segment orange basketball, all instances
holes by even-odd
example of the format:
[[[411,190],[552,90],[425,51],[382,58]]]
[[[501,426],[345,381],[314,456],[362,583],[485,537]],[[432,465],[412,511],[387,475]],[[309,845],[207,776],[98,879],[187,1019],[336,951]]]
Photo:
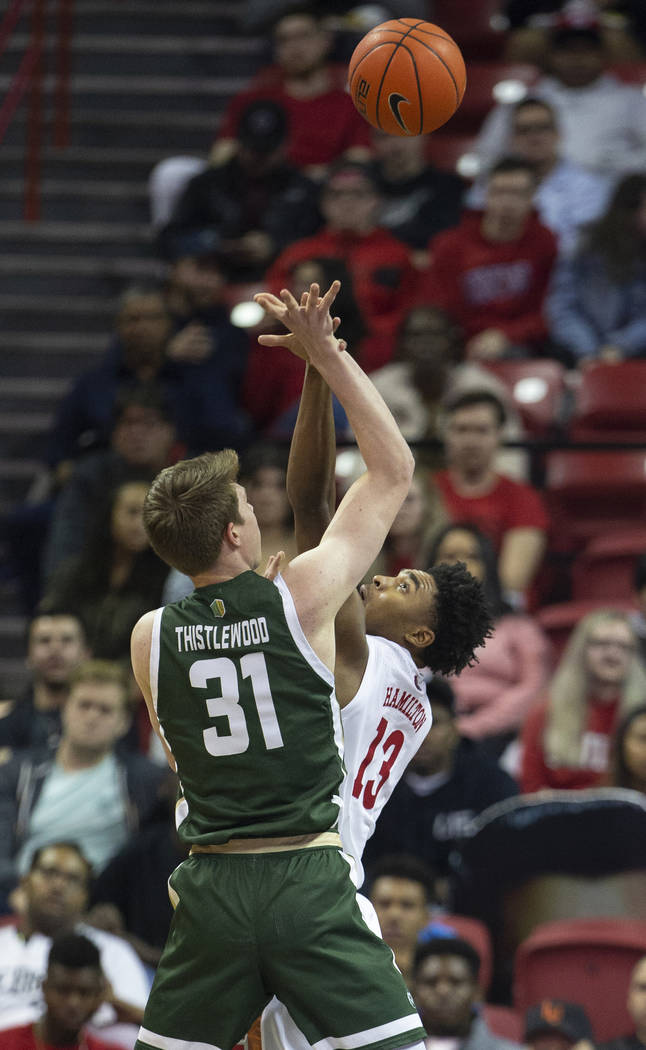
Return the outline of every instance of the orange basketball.
[[[432,23],[412,18],[399,18],[384,22],[368,32],[356,46],[349,64],[348,79],[350,93],[356,108],[371,125],[387,133],[400,136],[426,134],[440,127],[454,114],[462,99],[466,84],[466,70],[461,51],[448,33]]]

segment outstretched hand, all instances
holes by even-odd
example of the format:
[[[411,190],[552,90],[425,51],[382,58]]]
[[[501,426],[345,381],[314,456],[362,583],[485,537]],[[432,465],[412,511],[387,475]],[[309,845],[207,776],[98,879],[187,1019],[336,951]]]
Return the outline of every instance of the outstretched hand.
[[[289,349],[292,353],[308,362],[312,360],[312,349],[315,355],[321,343],[336,332],[341,322],[339,317],[331,317],[329,311],[340,288],[340,282],[335,280],[322,298],[318,284],[311,284],[309,292],[303,292],[299,304],[289,291],[284,288],[279,297],[267,292],[258,293],[254,298],[268,314],[285,325],[290,330],[280,334],[264,334],[257,337],[260,344],[269,347],[281,346]],[[337,351],[343,351],[348,348],[345,339],[335,340]]]
[[[273,581],[280,571],[282,562],[284,558],[284,552],[282,551],[277,552],[279,553],[269,556],[267,564],[263,573],[264,578]]]

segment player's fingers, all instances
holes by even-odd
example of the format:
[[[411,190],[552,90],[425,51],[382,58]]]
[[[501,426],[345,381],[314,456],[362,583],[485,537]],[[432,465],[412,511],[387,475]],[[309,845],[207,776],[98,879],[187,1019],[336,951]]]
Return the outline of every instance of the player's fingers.
[[[292,294],[288,289],[282,289],[280,293],[280,298],[289,311],[294,311],[292,310],[298,309],[299,304],[295,299]]]
[[[308,311],[311,307],[313,309],[317,307],[319,301],[320,289],[318,283],[314,282],[310,286],[308,297],[307,307]]]
[[[300,303],[301,307],[305,307],[307,305],[308,299],[308,293],[307,291],[303,291],[301,295]]]
[[[335,316],[332,320],[333,328],[333,332],[336,332],[341,323],[341,319],[337,316]]]
[[[258,341],[261,345],[270,347],[281,346],[279,347],[289,346],[290,334],[286,333],[284,334],[262,334],[258,336]]]
[[[338,341],[337,339],[337,344],[340,351],[346,351],[347,349],[347,342],[343,339],[339,339]]]
[[[281,300],[271,293],[267,292],[261,292],[254,295],[254,300],[264,308],[266,304],[270,304],[274,306],[281,307],[283,306]]]
[[[336,297],[341,287],[341,282],[338,280],[334,280],[328,290],[322,298],[321,307],[326,310],[330,308]]]

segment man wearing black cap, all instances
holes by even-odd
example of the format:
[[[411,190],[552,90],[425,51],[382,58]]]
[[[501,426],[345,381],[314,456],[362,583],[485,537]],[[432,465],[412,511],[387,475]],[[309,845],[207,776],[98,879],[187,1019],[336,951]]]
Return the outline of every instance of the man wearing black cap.
[[[310,235],[317,229],[321,222],[317,204],[317,190],[315,184],[286,160],[287,118],[284,108],[273,100],[255,100],[242,111],[237,127],[237,151],[228,161],[218,166],[211,166],[190,180],[176,204],[170,221],[160,235],[162,253],[173,256],[176,252],[177,243],[191,235],[208,233],[213,248],[225,261],[230,277],[236,281],[254,281],[259,279],[280,250],[293,240]]]
[[[580,1004],[552,998],[544,999],[533,1005],[526,1011],[524,1029],[524,1043],[532,1050],[569,1050],[577,1044],[577,1050],[592,1050],[594,1037],[591,1024],[585,1009]]]
[[[547,52],[548,74],[540,78],[531,93],[551,104],[562,133],[563,154],[565,158],[599,174],[615,177],[646,167],[646,98],[638,86],[624,83],[607,71],[607,61],[600,24],[596,20],[575,18],[571,15],[562,17],[550,30]],[[476,144],[476,151],[484,168],[489,168],[492,162],[508,148],[513,105],[506,103],[495,107],[485,121]]]

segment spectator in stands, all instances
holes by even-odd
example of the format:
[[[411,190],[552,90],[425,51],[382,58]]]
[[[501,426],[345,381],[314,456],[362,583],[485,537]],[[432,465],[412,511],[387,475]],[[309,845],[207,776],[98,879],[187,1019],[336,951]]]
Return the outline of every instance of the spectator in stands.
[[[240,483],[245,487],[248,500],[252,505],[261,531],[264,559],[282,549],[288,562],[298,553],[295,542],[293,516],[286,491],[287,451],[279,446],[264,444],[249,448],[241,460]]]
[[[610,62],[642,62],[646,56],[646,10],[640,0],[586,0],[530,0],[507,0],[503,10],[508,23],[506,38],[505,56],[511,62],[532,62],[542,66],[545,62],[545,56],[549,41],[548,30],[564,18],[572,20],[578,8],[579,20],[585,22],[597,14],[605,49]]]
[[[599,1045],[599,1050],[642,1050],[646,1045],[646,955],[634,967],[631,974],[626,1005],[634,1026],[634,1032]]]
[[[413,977],[413,991],[414,999],[427,1035],[426,1044],[429,1050],[436,1045],[448,1043],[457,1050],[520,1050],[518,1044],[492,1033],[479,1009],[482,995],[479,985],[480,958],[477,951],[469,942],[457,937],[437,937],[426,941],[418,947],[415,955]]]
[[[285,108],[271,100],[257,100],[249,104],[240,115],[236,135],[237,149],[229,160],[217,166],[211,165],[188,181],[175,206],[169,223],[160,234],[160,247],[172,247],[174,237],[207,230],[213,235],[213,244],[226,262],[229,278],[234,281],[258,281],[280,250],[290,242],[313,234],[322,223],[318,207],[318,187],[287,160],[285,150],[288,128]]]
[[[48,954],[53,938],[72,932],[85,936],[99,948],[102,969],[108,983],[104,1004],[92,1017],[91,1030],[103,1039],[129,1050],[133,1047],[149,989],[149,981],[142,965],[133,951],[123,940],[95,929],[81,921],[87,900],[91,868],[76,843],[61,842],[51,844],[35,853],[29,872],[22,879],[18,895],[19,909],[14,921],[0,928],[0,1030],[36,1021],[43,1012],[42,982],[46,972]]]
[[[211,230],[175,237],[168,253],[172,260],[165,291],[174,331],[167,348],[167,356],[177,373],[176,380],[186,386],[186,406],[193,413],[190,426],[186,420],[177,422],[178,437],[185,443],[190,454],[225,447],[244,448],[251,436],[249,424],[240,404],[242,382],[249,352],[249,339],[245,332],[231,323],[226,296],[228,276],[227,264],[214,245]]]
[[[472,575],[482,582],[495,620],[494,633],[477,652],[478,662],[464,669],[453,683],[457,712],[457,729],[462,736],[479,740],[487,752],[497,759],[515,739],[527,716],[542,694],[547,683],[549,670],[549,642],[537,622],[527,614],[514,611],[503,599],[493,547],[477,526],[457,522],[445,526],[436,537],[429,556],[429,564],[464,562]]]
[[[28,627],[26,664],[31,676],[31,681],[23,696],[16,701],[7,701],[0,705],[0,747],[14,750],[57,746],[61,731],[61,709],[69,693],[70,674],[89,657],[85,628],[77,613],[60,609],[47,614],[37,613],[31,620]]]
[[[39,609],[44,612],[61,608],[75,608],[85,623],[90,647],[96,658],[129,661],[131,631],[139,618],[147,610],[161,604],[169,569],[157,556],[150,545],[143,526],[143,505],[150,481],[144,480],[124,482],[105,494],[96,509],[96,516],[86,544],[81,552],[62,563],[49,581]]]
[[[381,857],[371,870],[368,896],[376,911],[383,939],[393,951],[396,963],[410,988],[413,975],[413,962],[420,934],[429,922],[431,915],[430,909],[434,902],[434,872],[417,858],[403,854],[395,854]]]
[[[553,340],[561,345],[579,366],[591,360],[616,362],[631,357],[646,357],[646,174],[633,174],[620,180],[603,215],[583,231],[579,248],[573,258],[561,260],[555,271],[546,307]]]
[[[408,493],[387,534],[381,553],[367,574],[368,579],[377,574],[397,576],[400,571],[412,565],[428,565],[430,552],[435,534],[445,519],[443,510],[435,492],[428,485],[424,474],[418,471],[414,476]]]
[[[390,362],[371,374],[371,379],[388,405],[406,439],[414,442],[440,439],[444,402],[469,389],[490,389],[505,405],[506,419],[502,439],[516,442],[524,437],[524,429],[506,387],[490,370],[476,362],[463,360],[464,346],[461,330],[442,309],[423,305],[410,309],[404,317],[397,336],[393,358]],[[497,466],[504,473],[523,479],[527,473],[527,455],[522,451],[500,447],[497,457]],[[441,455],[434,446],[417,449],[417,463],[436,468],[441,465]]]
[[[419,294],[425,302],[442,307],[464,331],[466,357],[471,360],[537,356],[546,351],[547,330],[543,314],[543,303],[557,252],[555,235],[540,223],[532,208],[537,179],[533,166],[521,158],[505,157],[494,165],[487,178],[483,212],[467,212],[458,227],[438,235],[429,243],[430,269],[421,281]]]
[[[130,944],[147,967],[155,969],[166,940],[173,911],[169,898],[167,881],[172,872],[187,857],[187,848],[182,845],[175,829],[175,809],[177,793],[177,779],[169,773],[162,783],[163,804],[160,808],[159,816],[130,836],[126,843],[94,881],[91,894],[92,905],[86,920],[94,926],[123,938]]]
[[[646,695],[646,668],[638,653],[636,638],[626,614],[611,609],[588,613],[574,629],[561,659],[548,685],[546,699],[528,715],[522,737],[522,763],[520,777],[523,792],[533,792],[542,788],[569,789],[592,787],[602,783],[608,772],[611,740],[620,718],[643,702]]]
[[[167,296],[162,288],[134,286],[123,293],[118,308],[115,338],[99,364],[80,375],[61,403],[48,445],[49,462],[55,467],[59,484],[69,477],[72,461],[88,451],[108,447],[117,397],[123,389],[155,381],[162,387],[171,407],[179,441],[191,452],[241,441],[245,431],[235,403],[231,407],[232,383],[243,374],[248,343],[245,334],[231,325],[221,299],[224,280],[220,267],[214,277],[208,253],[202,244],[195,245],[178,244]]]
[[[376,160],[378,187],[381,198],[380,221],[390,232],[410,246],[419,265],[428,265],[427,250],[429,240],[442,230],[458,225],[466,185],[455,173],[438,170],[427,161],[425,156],[426,136],[402,136],[390,135],[375,129],[372,133],[372,145]]]
[[[514,780],[485,753],[479,743],[460,735],[456,722],[454,692],[448,681],[436,676],[426,686],[432,709],[433,723],[425,739],[393,793],[365,850],[365,862],[368,870],[381,855],[395,853],[413,854],[436,872],[436,894],[446,904],[448,897],[450,870],[449,857],[461,841],[471,833],[474,820],[488,806],[516,794],[518,790]]]
[[[112,1045],[86,1030],[86,1025],[102,1004],[108,991],[102,969],[99,948],[83,934],[63,933],[53,941],[48,956],[46,973],[42,982],[42,995],[45,1009],[43,1015],[32,1022],[3,1030],[0,1039],[4,1050],[41,1050],[45,1047],[64,1047],[68,1050],[111,1050]]]
[[[646,794],[646,702],[630,710],[619,723],[612,742],[610,773],[610,782],[613,786],[627,788]]]
[[[432,482],[439,490],[449,521],[468,521],[478,526],[493,544],[497,555],[498,572],[505,600],[515,608],[523,607],[528,591],[536,577],[547,543],[548,517],[540,494],[528,484],[514,480],[496,471],[496,461],[505,422],[505,410],[503,404],[491,391],[474,389],[458,395],[447,403],[443,433],[446,468],[433,474]]]
[[[561,139],[555,113],[551,105],[540,98],[529,96],[521,100],[513,109],[509,147],[513,155],[520,157],[532,164],[539,180],[534,195],[534,203],[541,223],[552,231],[558,240],[560,254],[570,254],[576,245],[580,226],[597,218],[605,206],[609,191],[609,180],[600,176],[561,156]],[[483,183],[478,181],[468,195],[468,205],[475,208],[483,206],[485,197]]]
[[[335,67],[329,60],[333,40],[326,28],[323,19],[310,5],[293,6],[274,23],[273,34],[275,65],[260,71],[248,89],[233,98],[225,112],[211,156],[212,163],[220,163],[234,151],[240,115],[250,101],[271,99],[283,106],[288,116],[289,130],[287,157],[292,164],[318,176],[330,164],[348,151],[358,150],[357,156],[367,157],[370,143],[370,129],[353,105],[345,87],[347,70]]]
[[[598,22],[581,23],[566,17],[550,32],[547,55],[548,74],[541,77],[531,92],[550,104],[555,112],[562,135],[562,151],[564,158],[602,175],[615,178],[627,172],[642,170],[646,165],[646,99],[638,86],[623,83],[606,70],[607,60]],[[502,103],[495,107],[485,120],[475,147],[485,170],[506,150],[514,106]]]
[[[122,391],[116,399],[109,449],[87,454],[75,462],[71,476],[58,493],[47,538],[44,559],[45,581],[69,557],[80,554],[86,544],[93,516],[105,493],[126,480],[152,479],[165,466],[173,462],[178,450],[175,429],[170,406],[162,388],[156,384],[144,384]]]
[[[354,290],[372,340],[364,345],[361,360],[362,367],[370,373],[385,363],[392,357],[395,335],[406,306],[406,298],[417,279],[412,266],[408,247],[379,224],[380,199],[373,166],[342,161],[330,168],[322,190],[321,208],[325,224],[319,233],[294,243],[282,252],[267,273],[267,285],[276,292],[287,286],[290,275],[297,264],[305,260],[324,257],[344,260],[353,278]]]
[[[264,347],[257,344],[250,352],[243,388],[242,402],[258,432],[274,438],[290,437],[295,423],[305,371],[305,362],[283,348],[275,348],[269,357]],[[367,342],[367,328],[354,293],[354,283],[345,263],[337,258],[313,257],[296,263],[291,271],[287,285],[297,297],[315,281],[322,288],[329,287],[334,279],[340,280],[341,288],[335,302],[335,313],[343,320],[339,333],[348,344],[348,351],[360,361],[364,362],[364,346]],[[337,430],[347,430],[347,419],[337,400],[333,398]],[[367,358],[372,352],[367,344]]]
[[[577,1003],[551,998],[544,999],[528,1008],[524,1020],[524,1044],[531,1050],[569,1050],[576,1045],[578,1050],[594,1050],[594,1036],[591,1024],[585,1009]]]
[[[159,786],[165,774],[164,768],[135,753],[116,753],[116,744],[128,727],[131,715],[128,691],[128,676],[119,665],[102,661],[88,661],[78,667],[71,678],[69,695],[62,710],[63,732],[57,750],[35,749],[18,753],[0,768],[0,888],[10,892],[19,876],[27,870],[34,851],[52,841],[72,840],[77,842],[98,873],[123,845],[131,832],[148,819],[156,804]]]

